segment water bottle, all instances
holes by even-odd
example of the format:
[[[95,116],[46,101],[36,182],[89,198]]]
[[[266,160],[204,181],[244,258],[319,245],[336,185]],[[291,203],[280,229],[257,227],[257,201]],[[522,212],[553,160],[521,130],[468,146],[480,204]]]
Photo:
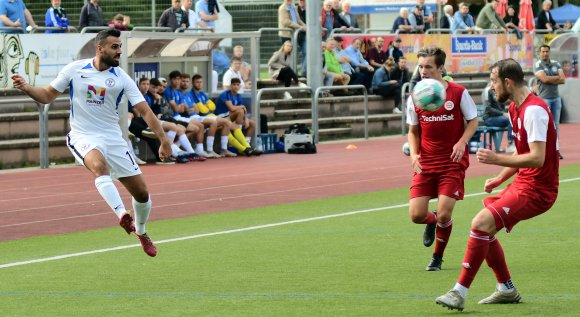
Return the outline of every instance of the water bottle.
[[[261,137],[257,137],[256,142],[256,149],[260,151],[263,151],[262,139]]]

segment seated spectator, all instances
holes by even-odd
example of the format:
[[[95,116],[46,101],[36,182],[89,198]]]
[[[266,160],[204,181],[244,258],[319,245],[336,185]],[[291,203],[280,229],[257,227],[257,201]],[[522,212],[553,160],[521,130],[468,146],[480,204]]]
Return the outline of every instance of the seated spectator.
[[[433,12],[431,11],[430,7],[425,5],[425,0],[417,0],[417,5],[418,5],[423,8],[422,9],[424,27],[423,31],[426,32],[432,27],[432,23],[434,22]]]
[[[387,52],[383,50],[384,44],[385,41],[383,37],[378,37],[375,42],[375,46],[367,48],[367,59],[370,65],[376,68],[382,67],[386,61],[387,57]]]
[[[202,122],[215,121],[216,123],[217,129],[221,130],[220,141],[221,150],[219,154],[220,157],[236,157],[237,155],[228,150],[228,140],[235,137],[231,134],[237,127],[229,120],[215,115],[216,105],[203,90],[203,76],[196,74],[192,77],[193,87],[191,91],[191,95],[193,99],[193,112],[202,117]],[[207,153],[214,152],[214,145],[215,135],[207,135],[206,142]],[[239,149],[242,153],[245,148],[241,148]]]
[[[397,37],[396,37],[394,41],[390,43],[389,47],[387,50],[387,55],[386,53],[387,60],[390,56],[394,59],[395,63],[398,63],[400,58],[404,55],[403,51],[400,48],[401,42],[402,42],[401,38]]]
[[[59,27],[63,30],[46,30],[45,33],[65,33],[69,25],[69,20],[67,16],[66,11],[61,6],[61,0],[51,0],[51,7],[47,11],[45,15],[45,27]]]
[[[217,1],[213,0],[198,0],[195,6],[195,10],[199,16],[200,20],[204,23],[209,27],[215,30],[216,22],[219,18],[219,13],[218,15],[219,9],[215,10],[217,6]],[[209,1],[213,1],[211,6],[215,9],[212,11],[210,11],[210,5]]]
[[[239,57],[234,56],[231,60],[230,67],[224,74],[223,79],[223,86],[225,90],[230,90],[231,81],[234,77],[240,79],[241,84],[238,93],[243,94],[246,89],[251,89],[252,85],[251,81],[244,82],[242,76],[240,72],[242,61]]]
[[[377,69],[372,79],[372,92],[377,95],[380,95],[384,97],[393,97],[395,101],[395,107],[392,112],[397,114],[402,113],[401,108],[401,86],[398,80],[391,76],[395,68],[395,63],[393,59],[389,58],[384,64],[383,66]]]
[[[567,20],[564,25],[563,28],[565,30],[572,30],[573,26],[571,21],[569,20]]]
[[[356,16],[350,13],[351,7],[350,1],[346,0],[343,0],[341,6],[342,4],[342,12],[340,13],[340,17],[341,17],[343,21],[345,21],[348,26],[348,27],[355,28],[359,28],[358,22]]]
[[[459,4],[459,10],[454,14],[453,23],[451,27],[452,32],[455,33],[460,30],[466,30],[472,32],[475,26],[473,18],[469,13],[469,6],[463,2]]]
[[[278,9],[278,28],[288,28],[293,31],[279,31],[278,34],[280,38],[282,44],[287,41],[291,41],[294,31],[299,30],[306,31],[306,24],[302,21],[294,4],[294,0],[284,0]]]
[[[398,81],[401,86],[401,87],[406,83],[410,81],[410,73],[407,67],[406,66],[407,61],[406,57],[402,56],[399,59],[399,60],[391,74],[392,78]]]
[[[181,9],[180,0],[172,0],[172,4],[170,8],[166,9],[161,15],[158,22],[158,27],[169,27],[174,31],[180,28],[188,28],[190,24],[189,23],[189,18],[185,11]]]
[[[331,38],[326,41],[326,48],[324,52],[324,61],[328,73],[332,73],[333,77],[333,83],[340,85],[347,85],[350,81],[350,76],[344,73],[344,71],[338,60],[335,50],[337,44],[335,39]],[[334,94],[338,95],[341,94],[346,95],[350,94],[346,88],[342,93],[339,91],[334,91]]]
[[[19,27],[26,31],[30,31],[28,29],[37,27],[31,14],[22,0],[16,0],[10,1],[4,0],[0,2],[0,27]],[[0,30],[0,33],[20,33],[20,32],[13,30]]]
[[[368,61],[370,61],[369,55],[369,51],[370,51],[368,48],[371,48],[376,46],[376,42],[377,38],[375,37],[371,37],[373,38],[369,38],[366,45],[367,49],[366,48],[365,55],[365,59]],[[336,40],[336,37],[335,38]]]
[[[518,28],[519,23],[519,19],[516,14],[514,7],[510,5],[509,7],[508,5],[507,13],[503,20],[505,24],[507,29],[516,34],[517,38],[521,40],[522,36],[521,33]]]
[[[348,27],[344,21],[340,17],[337,11],[332,8],[332,0],[324,0],[323,6],[321,10],[321,26],[326,29],[322,33],[325,40],[333,29],[340,29],[344,30]]]
[[[98,3],[98,0],[91,0],[81,8],[81,12],[79,18],[79,29],[89,26],[90,27],[98,27],[107,26],[104,19],[103,12],[101,7]]]
[[[550,10],[553,3],[549,0],[545,0],[542,4],[542,11],[538,12],[537,18],[536,29],[543,30],[548,30],[552,32],[557,29],[562,28],[558,24],[554,19]]]
[[[413,12],[409,15],[408,19],[410,23],[413,28],[411,33],[420,34],[424,33],[425,26],[423,18],[423,6],[419,5],[417,5],[413,8]]]
[[[117,29],[121,31],[127,31],[132,30],[133,26],[130,22],[130,17],[126,15],[118,14],[109,22],[109,27]]]
[[[505,104],[498,102],[496,98],[495,93],[492,89],[488,89],[488,94],[486,100],[484,100],[485,108],[483,116],[484,122],[486,126],[493,127],[506,128],[508,133],[508,147],[505,152],[515,152],[515,146],[513,140],[512,129],[510,121],[506,113],[505,108]],[[496,142],[495,147],[496,152],[504,152],[500,147],[500,142]]]
[[[298,77],[295,72],[291,67],[291,54],[293,47],[291,41],[286,41],[279,50],[275,52],[268,62],[269,72],[272,79],[275,79],[284,83],[285,87],[290,87],[292,81],[293,79],[296,85],[306,86],[299,82]],[[285,99],[292,99],[292,95],[287,91],[283,93]]]
[[[409,20],[409,12],[407,8],[401,8],[400,10],[400,14],[395,20],[393,24],[392,31],[392,33],[396,33],[398,29],[398,31],[403,34],[405,33],[409,33],[413,32],[413,28],[414,29]]]
[[[334,75],[331,73],[327,71],[326,63],[325,62],[324,53],[326,49],[326,42],[322,41],[321,43],[322,53],[322,65],[323,85],[326,86],[332,86],[334,81]],[[323,97],[328,97],[332,94],[326,91],[323,91],[322,94]]]
[[[254,121],[248,118],[247,108],[244,106],[242,96],[238,93],[241,87],[241,82],[239,78],[232,78],[228,89],[224,91],[219,95],[216,106],[215,114],[225,118],[229,118],[231,122],[235,123],[233,134],[234,138],[230,138],[230,144],[247,156],[254,155],[259,155],[263,152],[251,147],[251,138],[254,132],[256,125]],[[239,128],[245,130],[244,134]]]
[[[498,0],[489,0],[488,2],[479,13],[476,24],[476,30],[493,29],[499,29],[507,31],[505,23],[501,17],[497,14]]]
[[[444,15],[441,17],[440,22],[440,28],[445,29],[451,29],[451,27],[453,23],[454,18],[453,13],[453,6],[449,5],[445,5],[443,8]]]
[[[244,60],[244,50],[243,46],[239,45],[235,46],[234,47],[232,56],[240,58],[242,62],[240,69],[240,73],[242,76],[242,81],[247,82],[251,81],[250,74],[251,76],[251,65]]]
[[[362,42],[359,38],[355,38],[350,46],[347,47],[344,51],[347,56],[351,59],[351,64],[357,73],[361,73],[363,75],[362,80],[362,84],[368,89],[372,88],[371,87],[372,80],[374,69],[364,58],[360,50]]]

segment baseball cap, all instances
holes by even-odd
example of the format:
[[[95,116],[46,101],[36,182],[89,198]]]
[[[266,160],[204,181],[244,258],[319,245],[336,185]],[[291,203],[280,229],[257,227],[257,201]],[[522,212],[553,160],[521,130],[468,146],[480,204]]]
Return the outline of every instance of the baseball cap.
[[[402,41],[400,37],[397,37],[393,40],[396,42],[401,42]]]
[[[163,77],[159,77],[158,79],[161,83],[165,84],[167,83],[167,79]]]

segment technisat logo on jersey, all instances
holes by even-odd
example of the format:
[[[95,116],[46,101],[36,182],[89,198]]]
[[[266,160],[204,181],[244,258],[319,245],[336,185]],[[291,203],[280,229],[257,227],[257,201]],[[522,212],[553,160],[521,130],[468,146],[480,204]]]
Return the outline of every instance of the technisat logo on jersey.
[[[87,98],[86,102],[87,104],[98,105],[103,105],[105,100],[106,88],[102,88],[91,86],[93,85],[88,85],[86,98]]]
[[[435,116],[435,115],[430,116],[422,115],[422,120],[425,122],[434,122],[453,121],[454,119],[454,114],[446,115],[448,114],[442,114],[444,115],[439,115]],[[443,106],[445,110],[450,111],[454,109],[454,104],[453,102],[449,100],[445,102]]]

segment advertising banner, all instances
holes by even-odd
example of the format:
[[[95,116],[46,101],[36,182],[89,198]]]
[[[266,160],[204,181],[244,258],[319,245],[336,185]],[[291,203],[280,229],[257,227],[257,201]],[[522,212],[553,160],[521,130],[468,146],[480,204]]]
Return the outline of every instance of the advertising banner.
[[[416,0],[351,0],[351,14],[389,13],[398,12],[403,7],[412,8],[416,6],[417,4]],[[437,9],[435,0],[425,0],[425,6],[429,8],[434,13]]]

